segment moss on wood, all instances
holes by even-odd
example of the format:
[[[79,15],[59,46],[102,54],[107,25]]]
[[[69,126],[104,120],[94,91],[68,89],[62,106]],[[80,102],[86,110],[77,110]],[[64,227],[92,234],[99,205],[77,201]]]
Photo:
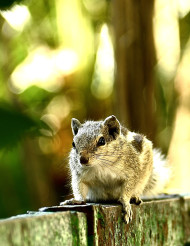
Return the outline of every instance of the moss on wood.
[[[61,245],[72,246],[78,245],[82,246],[89,245],[104,245],[115,246],[124,245],[128,246],[157,245],[188,245],[190,242],[190,197],[179,197],[173,199],[161,200],[146,202],[139,206],[132,205],[133,213],[133,221],[128,225],[124,223],[122,215],[122,206],[118,204],[91,204],[74,206],[54,207],[47,208],[46,211],[53,211],[51,212],[42,212],[31,215],[24,215],[0,221],[0,245],[7,246],[50,246],[52,245],[57,246]]]

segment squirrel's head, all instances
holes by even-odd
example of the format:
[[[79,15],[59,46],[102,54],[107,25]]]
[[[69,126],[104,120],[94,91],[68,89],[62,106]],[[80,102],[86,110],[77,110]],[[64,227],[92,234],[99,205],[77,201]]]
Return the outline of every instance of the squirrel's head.
[[[73,134],[73,140],[72,147],[73,145],[73,150],[76,154],[78,160],[79,160],[80,164],[88,166],[95,162],[98,158],[101,159],[100,156],[104,154],[104,156],[107,151],[108,147],[109,144],[117,139],[121,132],[121,126],[117,118],[113,115],[108,117],[103,121],[87,121],[81,125],[80,121],[74,118],[71,121],[71,126]]]

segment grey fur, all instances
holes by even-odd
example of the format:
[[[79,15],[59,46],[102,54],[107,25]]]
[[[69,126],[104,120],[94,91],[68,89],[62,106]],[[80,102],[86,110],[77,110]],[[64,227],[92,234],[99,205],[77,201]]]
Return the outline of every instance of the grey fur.
[[[150,193],[158,192],[160,187],[162,189],[167,180],[162,182],[162,185],[159,185],[159,180],[163,172],[169,173],[168,169],[165,165],[162,157],[159,153],[154,151],[156,158],[160,158],[162,165],[162,173],[158,173],[159,169],[154,166],[154,164],[159,165],[159,161],[154,158],[153,153],[152,142],[148,140],[145,136],[134,133],[125,128],[121,125],[116,117],[112,115],[108,117],[103,121],[87,121],[82,124],[76,119],[72,119],[71,128],[72,126],[74,146],[70,153],[69,163],[72,177],[72,187],[74,196],[73,203],[80,201],[88,201],[92,202],[114,200],[119,201],[122,203],[125,213],[125,221],[128,223],[132,218],[132,212],[130,202],[131,199],[137,204],[141,203],[140,196]],[[103,140],[102,146],[98,146],[98,141],[102,136],[105,140],[105,144]],[[71,201],[66,201],[61,204],[66,204],[71,203]],[[169,175],[165,175],[168,180]]]

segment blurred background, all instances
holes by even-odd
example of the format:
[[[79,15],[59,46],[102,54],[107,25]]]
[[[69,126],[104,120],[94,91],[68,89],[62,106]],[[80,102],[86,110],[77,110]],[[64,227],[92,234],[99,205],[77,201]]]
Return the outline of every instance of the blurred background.
[[[168,157],[173,168],[173,177],[169,188],[169,192],[189,192],[190,188],[189,174],[190,170],[190,0],[154,0],[150,1],[100,0],[38,0],[12,1],[0,1],[0,158],[0,219],[45,206],[57,205],[72,193],[69,186],[68,155],[72,141],[70,123],[72,116],[82,121],[89,119],[98,120],[113,114],[131,130],[143,133],[154,142],[154,146],[161,148]]]

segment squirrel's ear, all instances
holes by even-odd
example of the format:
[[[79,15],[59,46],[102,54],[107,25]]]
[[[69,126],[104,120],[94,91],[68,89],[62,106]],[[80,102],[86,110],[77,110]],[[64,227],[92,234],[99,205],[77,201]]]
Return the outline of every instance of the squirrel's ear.
[[[78,130],[81,124],[82,123],[78,122],[80,121],[74,118],[72,118],[71,122],[71,126],[73,134],[74,135],[76,135],[78,132]]]
[[[113,115],[108,117],[104,120],[104,123],[103,121],[104,126],[107,126],[109,135],[113,137],[115,140],[116,138],[120,133],[121,129],[121,126],[117,118]]]

